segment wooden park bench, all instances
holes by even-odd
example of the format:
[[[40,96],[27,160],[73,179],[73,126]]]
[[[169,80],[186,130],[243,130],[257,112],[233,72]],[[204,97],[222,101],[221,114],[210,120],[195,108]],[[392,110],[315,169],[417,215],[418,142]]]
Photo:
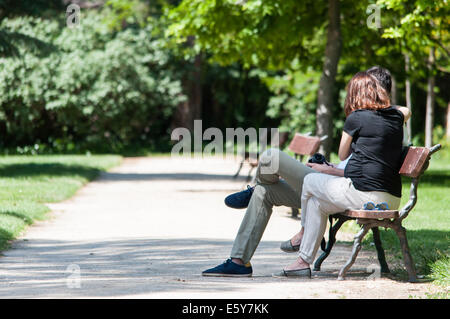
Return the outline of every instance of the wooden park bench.
[[[320,146],[321,141],[324,139],[317,136],[303,135],[297,132],[289,144],[288,149],[294,153],[294,157],[302,162],[305,155],[311,156],[317,152]]]
[[[330,215],[329,219],[330,223],[329,238],[323,253],[315,262],[314,267],[314,271],[319,271],[322,263],[329,255],[336,240],[336,234],[344,222],[351,220],[356,220],[357,224],[361,225],[361,229],[355,237],[351,256],[339,272],[338,279],[343,280],[347,272],[353,264],[361,248],[361,242],[369,230],[372,230],[375,245],[380,265],[380,269],[382,273],[389,273],[389,269],[385,259],[385,254],[381,242],[378,227],[390,228],[394,230],[399,239],[409,282],[416,282],[417,278],[415,267],[410,252],[406,235],[406,229],[402,226],[402,222],[414,207],[417,201],[417,190],[420,178],[424,172],[428,167],[431,156],[441,148],[440,143],[430,148],[422,147],[409,147],[405,158],[399,172],[403,176],[411,178],[410,193],[410,197],[408,201],[401,210],[347,210],[342,213]],[[333,219],[337,220],[333,226]]]

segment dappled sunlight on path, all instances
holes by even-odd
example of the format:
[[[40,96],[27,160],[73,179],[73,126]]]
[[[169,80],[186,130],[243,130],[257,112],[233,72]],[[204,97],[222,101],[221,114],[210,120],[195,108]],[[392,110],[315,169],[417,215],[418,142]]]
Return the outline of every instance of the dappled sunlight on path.
[[[240,279],[202,277],[201,272],[205,269],[214,266],[228,258],[234,238],[245,210],[231,210],[222,203],[225,196],[246,186],[245,169],[237,179],[232,179],[239,162],[212,158],[200,159],[175,159],[155,157],[125,159],[121,166],[101,174],[100,178],[80,190],[72,199],[49,205],[53,212],[48,220],[35,224],[0,257],[0,298],[241,298],[407,298],[411,296],[423,296],[427,288],[425,284],[412,284],[399,282],[386,278],[368,282],[369,266],[377,263],[375,253],[362,250],[346,281],[337,281],[337,272],[351,252],[348,245],[337,244],[320,272],[314,272],[311,280],[274,278],[270,275],[296,259],[294,254],[285,254],[279,248],[280,242],[287,239],[299,229],[300,222],[289,217],[290,209],[286,207],[276,208],[252,261],[255,275],[251,278]]]

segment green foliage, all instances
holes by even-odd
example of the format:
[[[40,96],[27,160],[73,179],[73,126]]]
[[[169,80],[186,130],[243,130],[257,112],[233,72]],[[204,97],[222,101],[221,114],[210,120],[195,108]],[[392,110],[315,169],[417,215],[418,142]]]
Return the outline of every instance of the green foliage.
[[[2,29],[11,33],[20,33],[56,47],[49,55],[43,56],[26,47],[19,47],[20,58],[8,57],[0,58],[0,131],[6,138],[1,141],[3,147],[44,144],[58,151],[78,151],[88,149],[100,151],[119,151],[129,145],[137,144],[152,145],[162,136],[166,136],[170,117],[176,105],[184,100],[178,71],[172,68],[170,55],[163,47],[162,40],[152,36],[152,25],[142,29],[129,28],[113,34],[102,22],[102,15],[85,13],[76,28],[65,27],[63,18],[48,20],[30,17],[6,18],[1,25]]]
[[[314,120],[310,114],[315,108],[313,98],[319,88],[313,84],[308,88],[310,72],[322,71],[327,25],[327,1],[314,1],[272,0],[268,1],[252,0],[245,1],[227,0],[185,0],[169,11],[169,27],[165,34],[182,48],[187,56],[205,52],[211,55],[211,60],[226,66],[238,62],[247,68],[258,67],[263,73],[268,70],[280,72],[271,80],[265,79],[274,95],[270,100],[267,115],[281,120],[283,127],[298,130],[314,130]],[[407,75],[412,79],[413,90],[413,122],[413,135],[421,131],[424,100],[424,78],[427,74],[426,60],[429,44],[439,48],[436,65],[439,70],[448,70],[448,14],[449,7],[445,0],[435,2],[430,0],[376,0],[370,1],[340,1],[342,49],[333,99],[336,103],[332,110],[334,122],[333,140],[336,147],[342,126],[342,107],[346,84],[353,74],[375,65],[380,65],[389,69],[396,79],[397,89],[397,103],[405,106],[404,89],[404,80]],[[369,6],[376,4],[380,10],[381,24],[379,28],[368,27]],[[411,56],[410,75],[405,73],[404,54],[410,52]],[[448,95],[444,90],[436,99],[438,105],[446,105]],[[302,76],[293,76],[294,81],[285,81],[295,73]],[[293,95],[291,87],[301,90]],[[442,124],[442,117],[438,115],[435,119]],[[292,70],[294,60],[298,65]],[[436,113],[444,113],[438,108]]]
[[[23,0],[19,1],[15,0],[0,0],[0,22],[7,17],[12,18],[23,15],[27,15],[39,17],[49,17],[53,14],[57,14],[64,11],[64,5],[62,0]],[[52,46],[40,40],[23,34],[19,32],[10,32],[0,29],[0,56],[18,56],[19,52],[17,45],[23,47],[27,47],[32,50],[45,54],[54,49]]]
[[[139,0],[107,0],[106,5],[110,10],[110,11],[105,20],[108,26],[115,29],[120,30],[123,28],[124,23],[129,24],[137,24],[141,26],[144,26],[146,18],[145,18],[148,14],[148,7],[140,2]]]
[[[272,0],[268,1],[252,0],[245,1],[225,0],[186,0],[170,11],[170,18],[172,22],[166,34],[174,38],[179,44],[183,44],[189,36],[195,36],[195,44],[192,49],[197,53],[203,50],[212,54],[212,60],[227,65],[240,60],[245,67],[254,66],[276,69],[284,68],[288,66],[294,58],[304,59],[309,61],[314,60],[318,65],[321,58],[314,54],[317,47],[308,45],[314,41],[318,41],[315,35],[317,31],[323,24],[323,18],[326,14],[326,7],[319,1],[288,1]]]
[[[203,95],[204,97],[202,117],[204,127],[217,127],[224,130],[228,127],[253,127],[257,128],[264,127],[277,127],[279,123],[279,118],[271,119],[265,115],[269,99],[274,95],[261,80],[260,75],[257,69],[246,69],[236,63],[229,66],[221,66],[216,63],[206,64],[203,68]]]
[[[41,16],[46,15],[53,14],[57,11],[61,11],[65,9],[63,1],[59,0],[22,0],[18,1],[16,0],[0,0],[0,19],[1,19],[7,16],[12,17],[20,15],[26,15]]]
[[[419,72],[419,76],[424,76],[426,68],[426,57],[428,54],[429,48],[433,47],[437,49],[437,58],[436,63],[449,71],[449,67],[448,60],[450,56],[450,49],[449,45],[450,35],[450,22],[448,18],[450,14],[450,7],[447,0],[378,0],[377,4],[381,6],[388,14],[395,23],[384,30],[382,37],[397,40],[403,48],[403,51],[409,54],[412,58],[413,67],[417,69],[415,73]]]
[[[317,91],[320,77],[320,73],[311,69],[306,72],[299,71],[294,64],[292,70],[287,70],[285,74],[270,77],[265,77],[264,80],[273,94],[268,103],[267,116],[276,119],[281,119],[280,131],[296,132],[313,132],[315,129],[315,112],[317,100]]]

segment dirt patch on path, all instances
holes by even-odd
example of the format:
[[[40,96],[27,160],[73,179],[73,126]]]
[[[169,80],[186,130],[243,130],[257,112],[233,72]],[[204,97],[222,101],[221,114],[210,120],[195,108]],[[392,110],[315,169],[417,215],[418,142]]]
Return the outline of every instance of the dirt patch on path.
[[[212,158],[200,159],[173,159],[162,157],[125,159],[122,165],[102,175],[79,191],[73,198],[50,206],[52,210],[51,219],[35,224],[0,257],[0,298],[241,298],[394,298],[425,297],[432,287],[426,283],[412,284],[385,278],[370,280],[371,265],[377,265],[375,252],[362,250],[346,281],[337,281],[337,272],[351,253],[351,246],[337,244],[319,272],[314,272],[311,280],[274,278],[270,275],[294,260],[296,254],[286,254],[279,250],[280,242],[287,239],[299,229],[300,221],[289,218],[289,208],[283,207],[276,208],[253,259],[254,277],[245,279],[211,278],[201,276],[201,271],[228,259],[233,240],[245,211],[228,209],[223,203],[224,196],[246,186],[245,177],[233,179],[233,175],[238,166],[237,161]]]

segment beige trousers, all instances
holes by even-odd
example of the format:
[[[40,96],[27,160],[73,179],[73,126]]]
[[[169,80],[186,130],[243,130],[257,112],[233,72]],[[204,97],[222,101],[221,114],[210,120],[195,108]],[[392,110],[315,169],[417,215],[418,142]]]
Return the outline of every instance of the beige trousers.
[[[240,259],[245,263],[250,261],[260,241],[272,213],[273,206],[283,206],[301,208],[301,224],[304,229],[304,234],[300,250],[300,255],[307,263],[312,263],[326,228],[327,218],[330,214],[341,212],[347,208],[361,208],[367,201],[380,202],[388,202],[390,209],[397,209],[400,199],[384,192],[361,192],[354,189],[350,179],[319,173],[296,160],[287,154],[277,149],[269,149],[260,155],[256,176],[256,185],[252,196],[234,242],[230,257]],[[274,169],[270,171],[265,168],[270,167]]]
[[[366,192],[356,190],[350,178],[340,177],[317,173],[318,174],[311,174],[305,177],[301,199],[302,206],[301,217],[301,222],[304,232],[300,247],[299,256],[308,263],[312,264],[326,229],[327,221],[329,215],[342,212],[346,209],[361,209],[365,203],[372,202],[376,204],[386,202],[390,209],[398,209],[400,202],[400,198],[385,192],[374,191]]]

